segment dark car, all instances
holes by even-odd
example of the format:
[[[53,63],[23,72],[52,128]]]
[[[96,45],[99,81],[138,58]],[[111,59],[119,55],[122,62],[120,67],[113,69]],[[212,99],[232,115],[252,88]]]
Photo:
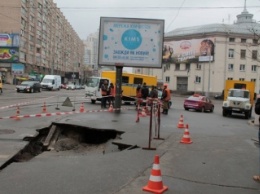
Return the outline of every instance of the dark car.
[[[184,104],[184,109],[187,110],[191,109],[202,112],[207,112],[205,111],[213,112],[214,110],[214,105],[210,99],[208,97],[197,94],[193,94],[195,95],[189,96],[189,97],[185,99]]]
[[[16,91],[19,92],[28,92],[32,93],[37,92],[41,92],[41,85],[39,81],[23,81],[21,84],[16,86]]]

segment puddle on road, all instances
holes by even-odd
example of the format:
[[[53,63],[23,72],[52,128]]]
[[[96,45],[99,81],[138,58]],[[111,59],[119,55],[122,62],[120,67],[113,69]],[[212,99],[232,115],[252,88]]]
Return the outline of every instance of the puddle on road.
[[[112,141],[117,139],[121,139],[121,136],[124,132],[111,129],[98,129],[80,126],[75,125],[63,124],[52,124],[52,126],[48,128],[41,129],[36,137],[30,138],[26,138],[30,143],[26,146],[18,153],[3,165],[0,167],[0,171],[9,165],[14,162],[25,162],[30,160],[43,152],[48,151],[61,154],[62,152],[66,152],[66,154],[76,154],[78,153],[82,155],[95,154],[108,154],[112,152],[117,152],[126,149],[132,149],[137,148],[137,146],[113,143]]]

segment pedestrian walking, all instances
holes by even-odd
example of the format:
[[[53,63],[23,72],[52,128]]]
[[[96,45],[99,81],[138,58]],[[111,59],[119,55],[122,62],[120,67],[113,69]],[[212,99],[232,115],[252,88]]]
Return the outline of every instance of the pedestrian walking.
[[[260,126],[259,124],[258,134],[258,139],[259,155],[259,170],[258,175],[253,176],[253,180],[258,181],[256,182],[260,182],[260,149],[259,145],[260,141]],[[260,115],[260,94],[258,94],[257,97],[255,105],[255,113],[258,115]],[[259,118],[259,122],[260,124],[260,116]]]

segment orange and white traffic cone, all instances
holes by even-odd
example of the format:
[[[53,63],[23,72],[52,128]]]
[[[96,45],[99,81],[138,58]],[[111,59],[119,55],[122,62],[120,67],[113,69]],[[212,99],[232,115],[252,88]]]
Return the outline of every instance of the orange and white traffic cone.
[[[20,116],[19,118],[20,114],[20,110],[18,105],[17,107],[16,114],[14,118],[16,120],[20,120]]]
[[[146,191],[158,194],[162,194],[164,191],[168,190],[168,187],[163,185],[161,174],[161,172],[159,162],[159,157],[157,154],[154,159],[154,163],[153,166],[149,180],[149,181],[147,185],[143,187],[143,190]]]
[[[46,103],[44,102],[43,106],[42,113],[47,113]]]
[[[181,141],[179,142],[182,143],[187,144],[191,144],[192,143],[189,132],[188,128],[189,128],[188,124],[186,124],[186,128],[185,129],[184,134]]]
[[[147,116],[145,107],[144,107],[141,112],[140,116],[142,117],[146,117]]]
[[[80,110],[79,110],[81,113],[85,111],[84,104],[83,102],[80,107]]]
[[[183,115],[181,115],[177,126],[179,128],[185,128],[184,124],[184,120]]]
[[[110,106],[108,110],[109,112],[113,112],[113,105],[111,103]]]

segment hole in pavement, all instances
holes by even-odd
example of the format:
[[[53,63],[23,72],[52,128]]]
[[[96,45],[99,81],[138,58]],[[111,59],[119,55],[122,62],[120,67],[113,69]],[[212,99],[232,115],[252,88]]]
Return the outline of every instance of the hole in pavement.
[[[125,149],[129,150],[133,149],[138,148],[137,146],[120,144],[121,145],[115,144],[112,141],[116,139],[121,139],[120,135],[124,133],[124,132],[111,129],[99,129],[67,124],[51,124],[51,127],[38,130],[39,134],[35,137],[25,138],[23,139],[29,141],[27,145],[8,161],[0,167],[0,171],[7,166],[14,162],[24,162],[28,161],[33,158],[45,151],[58,152],[65,152],[73,154],[78,153],[82,155],[87,154],[108,154],[108,153],[120,151]]]

